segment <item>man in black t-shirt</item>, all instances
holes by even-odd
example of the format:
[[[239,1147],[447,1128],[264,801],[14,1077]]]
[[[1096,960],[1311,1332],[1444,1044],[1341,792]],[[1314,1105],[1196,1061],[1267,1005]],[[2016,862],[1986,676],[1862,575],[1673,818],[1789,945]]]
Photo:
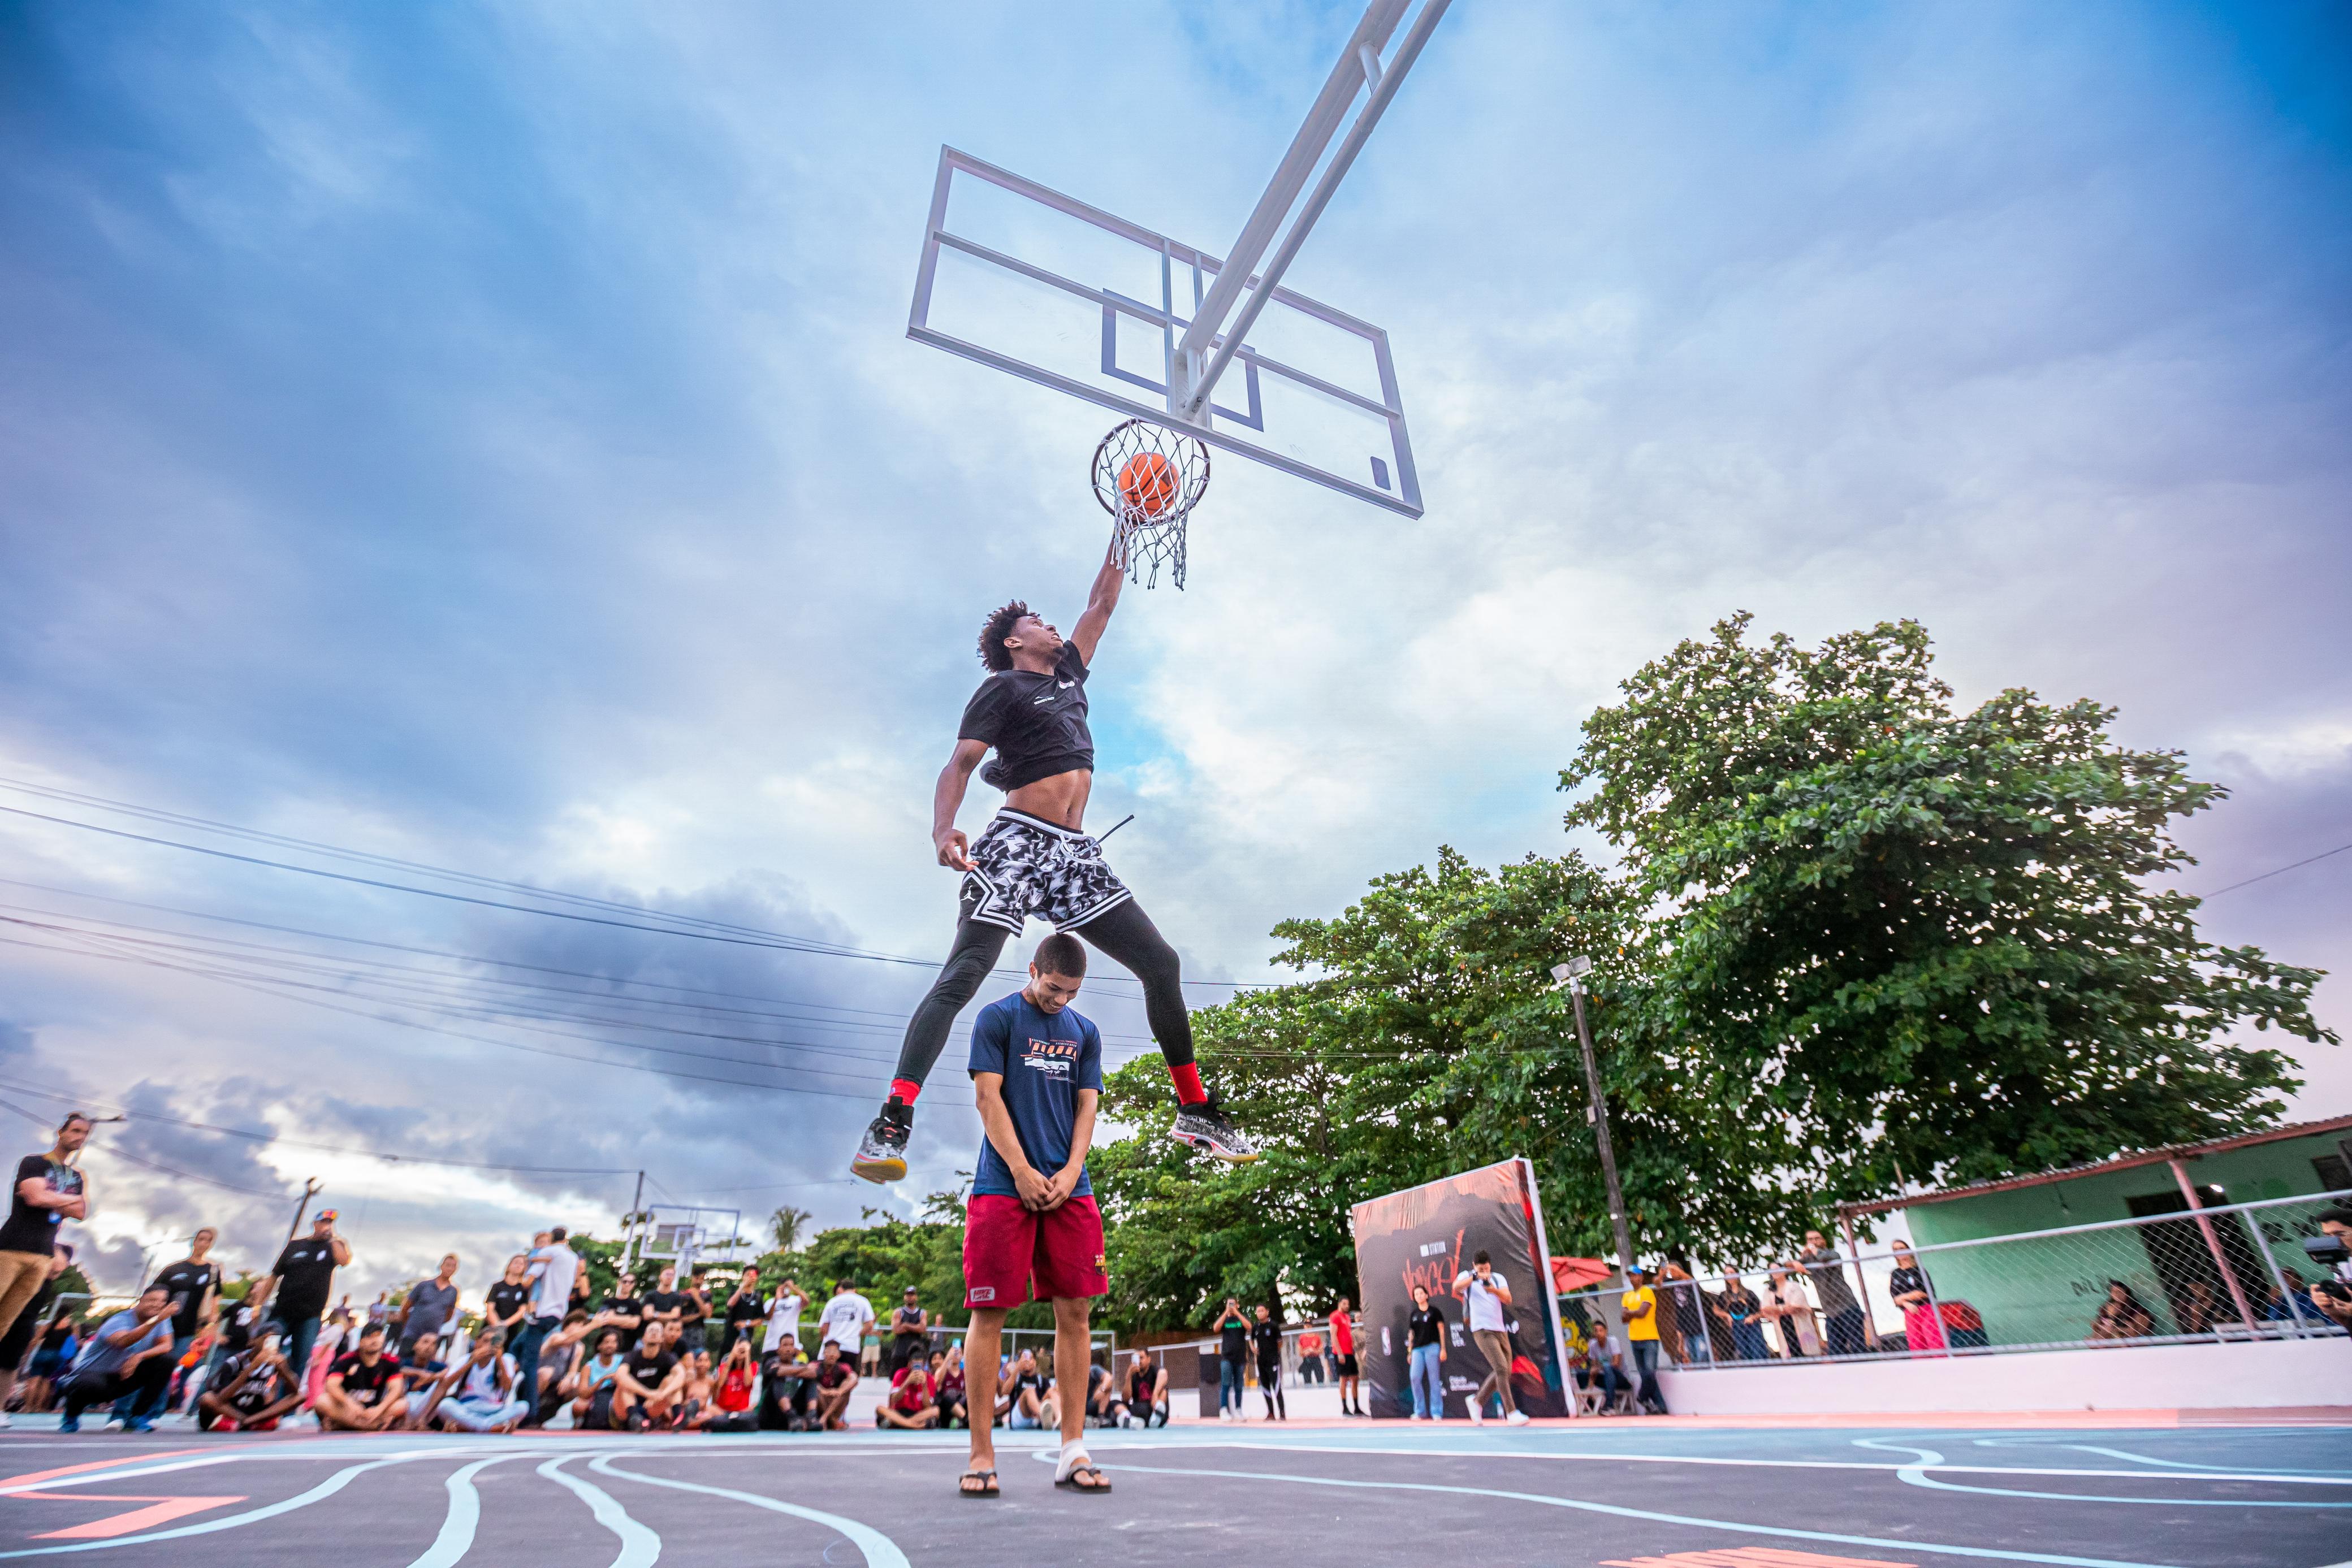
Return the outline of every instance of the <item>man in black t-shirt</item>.
[[[93,1125],[89,1117],[77,1112],[63,1120],[48,1153],[26,1156],[18,1164],[11,1185],[7,1218],[0,1226],[0,1332],[11,1326],[49,1279],[56,1234],[65,1220],[88,1218],[88,1197],[84,1178],[74,1166]],[[16,1367],[0,1367],[0,1412],[15,1383]]]
[[[214,1316],[222,1270],[207,1255],[217,1236],[214,1228],[206,1226],[194,1233],[190,1256],[162,1270],[152,1284],[167,1291],[173,1303],[171,1363],[176,1366],[188,1346]],[[142,1395],[127,1396],[117,1403],[114,1414],[123,1420],[155,1416],[154,1407],[142,1407],[142,1403],[159,1406],[165,1395],[161,1390],[151,1397]]]
[[[612,1420],[631,1431],[642,1431],[648,1426],[668,1426],[685,1385],[685,1368],[679,1356],[668,1350],[668,1329],[664,1323],[648,1323],[636,1348],[630,1352],[613,1379]]]
[[[1283,1327],[1272,1315],[1268,1307],[1262,1303],[1255,1307],[1255,1321],[1250,1328],[1250,1337],[1255,1354],[1258,1380],[1268,1419],[1287,1419],[1282,1385]]]
[[[786,1340],[762,1360],[758,1423],[761,1430],[807,1430],[819,1366],[809,1360],[796,1341]]]
[[[385,1352],[385,1329],[382,1323],[369,1323],[361,1331],[357,1349],[336,1361],[329,1373],[315,1408],[322,1430],[381,1431],[396,1425],[408,1415],[403,1366]]]
[[[623,1353],[635,1347],[644,1321],[645,1304],[637,1296],[634,1273],[623,1273],[618,1278],[614,1291],[604,1300],[592,1320],[592,1328],[598,1330],[610,1328],[618,1332]]]
[[[909,1020],[889,1094],[852,1158],[853,1174],[877,1183],[903,1178],[915,1099],[943,1049],[954,1019],[993,968],[1005,943],[1033,915],[1081,936],[1134,973],[1142,985],[1148,1020],[1176,1088],[1179,1108],[1171,1135],[1231,1162],[1255,1161],[1257,1149],[1227,1118],[1199,1076],[1177,955],[1104,859],[1099,842],[1081,829],[1095,766],[1086,685],[1097,645],[1117,604],[1126,573],[1117,530],[1069,639],[1017,600],[992,612],[981,632],[979,655],[991,673],[965,709],[955,747],[934,788],[932,841],[939,864],[963,873],[955,940],[944,967]],[[971,775],[992,747],[997,754],[982,780],[1007,792],[1005,805],[974,843],[954,823]]]
[[[298,1376],[308,1368],[320,1318],[329,1302],[334,1269],[349,1264],[352,1256],[348,1242],[336,1232],[337,1210],[324,1207],[315,1217],[310,1235],[289,1241],[256,1292],[269,1307],[269,1316],[284,1332],[289,1364],[298,1369]]]
[[[265,1331],[257,1344],[236,1351],[223,1361],[212,1383],[197,1399],[197,1425],[207,1430],[272,1430],[278,1421],[299,1407],[302,1393],[299,1380],[294,1376],[279,1349],[282,1338],[275,1328]]]
[[[755,1332],[757,1326],[765,1321],[767,1309],[758,1269],[754,1266],[745,1269],[725,1308],[726,1333],[720,1353],[722,1356],[730,1352],[738,1340]]]

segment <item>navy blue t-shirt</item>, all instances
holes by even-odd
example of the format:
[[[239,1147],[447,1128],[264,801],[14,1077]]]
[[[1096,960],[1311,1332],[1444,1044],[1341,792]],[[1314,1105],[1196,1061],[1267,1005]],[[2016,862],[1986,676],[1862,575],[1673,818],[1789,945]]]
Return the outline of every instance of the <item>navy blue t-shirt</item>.
[[[1100,1035],[1096,1026],[1070,1007],[1048,1016],[1018,992],[983,1008],[973,1027],[969,1071],[1003,1074],[1003,1095],[1021,1148],[1032,1167],[1049,1176],[1068,1160],[1079,1091],[1102,1089]],[[971,1190],[976,1194],[1019,1196],[1008,1166],[984,1135]],[[1091,1194],[1090,1177],[1083,1171],[1072,1196]]]

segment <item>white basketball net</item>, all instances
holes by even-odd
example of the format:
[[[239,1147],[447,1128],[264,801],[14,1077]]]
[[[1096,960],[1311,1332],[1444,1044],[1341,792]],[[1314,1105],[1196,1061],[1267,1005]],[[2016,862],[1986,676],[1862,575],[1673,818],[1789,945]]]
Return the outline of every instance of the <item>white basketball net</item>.
[[[1210,473],[1209,451],[1200,440],[1137,418],[1114,427],[1097,446],[1092,465],[1092,484],[1098,501],[1118,521],[1114,549],[1119,565],[1146,588],[1153,587],[1163,566],[1169,570],[1173,586],[1181,591],[1185,578],[1185,525],[1190,513],[1204,494]]]

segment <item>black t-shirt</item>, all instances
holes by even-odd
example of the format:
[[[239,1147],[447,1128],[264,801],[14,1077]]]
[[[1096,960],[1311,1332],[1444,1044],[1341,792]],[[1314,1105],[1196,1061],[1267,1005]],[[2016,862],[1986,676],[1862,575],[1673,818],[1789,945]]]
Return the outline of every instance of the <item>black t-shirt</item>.
[[[793,1402],[805,1387],[805,1379],[788,1375],[786,1369],[793,1365],[781,1354],[772,1354],[763,1361],[758,1421],[761,1430],[782,1430],[794,1413]]]
[[[203,1304],[207,1289],[217,1289],[221,1275],[218,1264],[184,1260],[163,1270],[152,1283],[170,1292],[173,1306],[173,1327],[175,1336],[193,1336],[198,1330]]]
[[[515,1283],[502,1279],[489,1288],[487,1297],[490,1316],[499,1324],[509,1324],[517,1309],[526,1307],[531,1291],[528,1283]]]
[[[1698,1289],[1695,1283],[1675,1283],[1669,1285],[1678,1333],[1686,1340],[1703,1333],[1704,1319],[1698,1297]]]
[[[643,1386],[649,1389],[657,1388],[678,1364],[678,1356],[666,1351],[656,1352],[649,1355],[639,1350],[633,1350],[624,1363],[629,1375]]]
[[[1409,1346],[1415,1349],[1429,1345],[1438,1345],[1444,1343],[1445,1320],[1433,1305],[1429,1310],[1414,1310],[1408,1318]]]
[[[286,1245],[272,1270],[280,1280],[272,1301],[273,1314],[290,1323],[319,1317],[328,1305],[336,1264],[331,1239],[314,1236],[299,1239]]]
[[[614,1295],[606,1297],[598,1309],[601,1312],[638,1319],[639,1326],[635,1329],[625,1325],[607,1325],[620,1335],[624,1353],[634,1347],[642,1331],[646,1304],[640,1298]],[[600,1328],[596,1333],[600,1333],[604,1331]]]
[[[1230,1362],[1242,1360],[1246,1354],[1249,1329],[1245,1322],[1240,1319],[1229,1317],[1220,1323],[1221,1353],[1223,1358]]]
[[[1262,1365],[1270,1365],[1279,1362],[1281,1355],[1283,1332],[1280,1324],[1270,1320],[1252,1324],[1249,1336],[1255,1347],[1257,1359]]]
[[[0,1226],[0,1250],[47,1256],[52,1253],[54,1237],[64,1218],[60,1210],[34,1207],[25,1202],[17,1188],[26,1180],[44,1180],[54,1191],[72,1195],[85,1191],[82,1175],[73,1167],[52,1161],[46,1153],[25,1156],[19,1163],[10,1188],[8,1216]]]
[[[223,1302],[218,1319],[220,1339],[226,1354],[233,1354],[246,1351],[251,1343],[254,1310],[243,1301]]]
[[[894,1311],[892,1330],[894,1338],[903,1342],[918,1341],[928,1337],[928,1331],[920,1325],[921,1308],[908,1309],[902,1306]]]
[[[678,1320],[681,1323],[693,1318],[693,1311],[688,1293],[680,1291],[656,1291],[644,1297],[644,1312],[647,1317],[677,1312],[682,1314]]]
[[[333,1364],[330,1375],[340,1376],[344,1392],[357,1404],[371,1407],[380,1401],[394,1378],[399,1376],[403,1370],[399,1363],[390,1354],[380,1355],[373,1367],[365,1365],[357,1351],[342,1356]]]
[[[701,1287],[696,1286],[677,1293],[677,1302],[682,1309],[681,1326],[689,1326],[701,1322],[710,1315],[710,1306],[707,1293]]]
[[[1154,1363],[1143,1361],[1137,1364],[1130,1373],[1130,1403],[1146,1404],[1151,1402],[1157,1383],[1158,1368]]]
[[[285,1396],[291,1390],[286,1376],[275,1367],[268,1367],[255,1374],[228,1401],[232,1407],[246,1415],[257,1413]],[[254,1353],[241,1350],[225,1358],[218,1378],[219,1386],[229,1386],[251,1363]]]
[[[1013,670],[992,674],[969,702],[959,728],[959,738],[981,741],[996,747],[997,758],[982,772],[982,780],[1009,793],[1029,783],[1065,772],[1094,768],[1094,750],[1087,723],[1087,667],[1074,643],[1065,643],[1050,674]]]
[[[762,1321],[766,1316],[766,1308],[761,1294],[756,1291],[742,1294],[728,1307],[725,1316],[729,1325],[739,1330],[744,1325]]]

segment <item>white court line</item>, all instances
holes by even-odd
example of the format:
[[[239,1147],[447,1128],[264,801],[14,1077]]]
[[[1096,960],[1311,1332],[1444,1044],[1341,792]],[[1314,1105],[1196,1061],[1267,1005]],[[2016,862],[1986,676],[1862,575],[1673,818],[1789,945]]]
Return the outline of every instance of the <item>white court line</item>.
[[[591,1461],[591,1468],[601,1474],[730,1500],[822,1524],[849,1539],[862,1552],[868,1568],[911,1568],[908,1559],[888,1536],[858,1521],[758,1494],[613,1469],[612,1455],[602,1455]]]
[[[449,1498],[448,1511],[434,1542],[407,1568],[456,1568],[472,1547],[480,1516],[480,1501],[471,1481],[476,1473],[511,1456],[497,1456],[473,1461],[453,1471],[445,1482]]]
[[[0,1497],[30,1491],[43,1491],[94,1484],[107,1484],[150,1476],[232,1462],[241,1456],[230,1451],[215,1455],[181,1459],[167,1463],[149,1463],[143,1469],[129,1469],[108,1468],[42,1481],[26,1481],[0,1485]],[[108,1464],[135,1465],[141,1462],[131,1456],[119,1461],[101,1461]]]
[[[411,1453],[351,1466],[297,1497],[254,1510],[195,1524],[108,1540],[0,1552],[0,1560],[112,1549],[117,1547],[184,1538],[237,1528],[302,1509],[335,1494],[357,1476],[367,1471],[410,1461],[422,1456]]]
[[[2352,1509],[2352,1502],[2320,1501],[2313,1502],[2227,1499],[2189,1499],[2176,1497],[2117,1497],[2089,1494],[2048,1492],[1972,1486],[1933,1479],[1925,1472],[1931,1468],[1942,1468],[1942,1457],[1937,1451],[1911,1445],[1868,1439],[1855,1439],[1857,1446],[1913,1453],[1921,1462],[1902,1467],[1895,1472],[1898,1479],[1908,1485],[1942,1491],[2044,1500],[2166,1507],[2189,1506],[2318,1509]],[[2178,1477],[2144,1471],[2132,1472],[2134,1479],[2218,1481],[2235,1478],[2204,1475]]]
[[[1369,1481],[1267,1473],[1105,1464],[1107,1469],[1189,1477],[1206,1477],[1360,1490],[1426,1492],[1492,1498],[1688,1527],[1928,1553],[2053,1565],[2056,1568],[2165,1568],[2157,1564],[1882,1538],[1678,1515],[1581,1500],[1505,1490],[1425,1483]]]
[[[563,1471],[562,1468],[578,1454],[552,1458],[536,1468],[538,1474],[561,1483],[586,1501],[597,1521],[621,1540],[621,1551],[607,1568],[652,1568],[658,1559],[662,1544],[660,1535],[635,1519],[609,1493]]]

